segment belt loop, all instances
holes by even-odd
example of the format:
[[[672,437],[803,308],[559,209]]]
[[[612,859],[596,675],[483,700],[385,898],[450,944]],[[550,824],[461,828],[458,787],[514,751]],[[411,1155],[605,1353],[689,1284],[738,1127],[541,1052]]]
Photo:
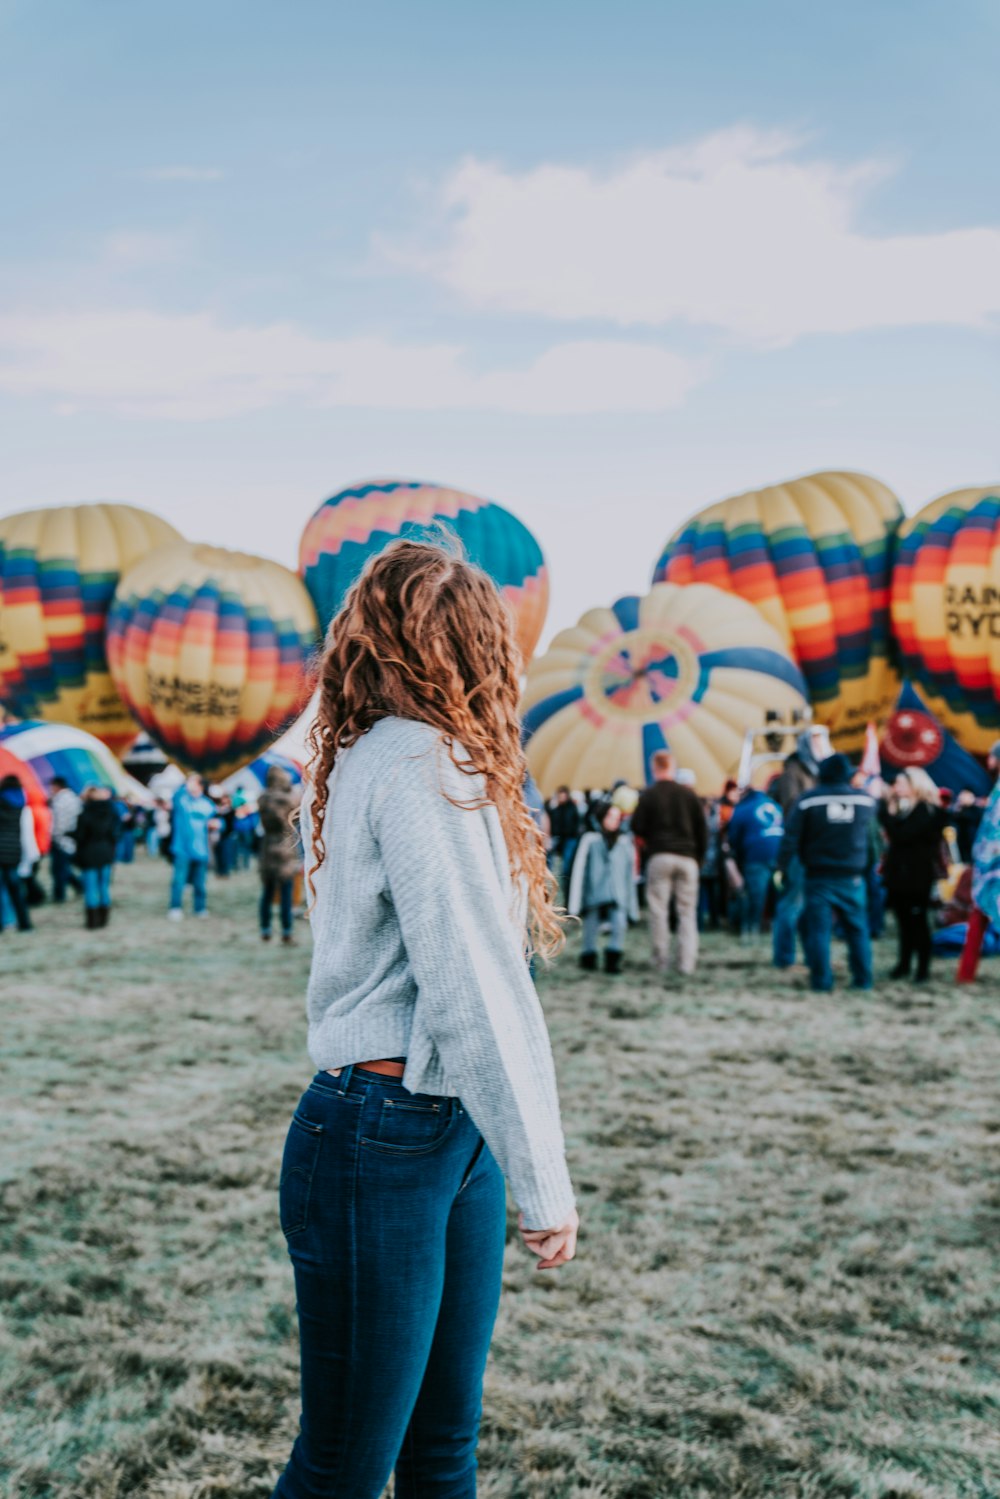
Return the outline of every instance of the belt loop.
[[[350,1064],[341,1069],[340,1078],[340,1092],[346,1095],[349,1087],[355,1064]]]

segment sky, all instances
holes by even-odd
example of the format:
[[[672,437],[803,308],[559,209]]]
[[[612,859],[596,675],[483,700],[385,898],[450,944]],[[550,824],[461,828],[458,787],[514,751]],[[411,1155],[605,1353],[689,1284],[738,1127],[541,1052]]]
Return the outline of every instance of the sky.
[[[547,637],[588,608],[645,588],[663,542],[690,513],[730,494],[824,468],[860,468],[890,484],[910,512],[945,490],[1000,481],[1000,112],[996,107],[1000,9],[992,0],[847,0],[840,5],[535,0],[487,4],[220,0],[149,5],[117,0],[0,0],[0,511],[110,499],[154,508],[191,537],[295,563],[301,528],[325,497],[364,478],[395,477],[436,481],[505,503],[536,532],[548,556],[553,597]]]

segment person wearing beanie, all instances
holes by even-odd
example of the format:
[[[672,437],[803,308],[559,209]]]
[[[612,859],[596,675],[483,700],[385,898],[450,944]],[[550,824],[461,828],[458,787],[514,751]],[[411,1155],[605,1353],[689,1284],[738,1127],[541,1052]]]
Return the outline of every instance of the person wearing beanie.
[[[778,862],[779,885],[796,858],[800,861],[804,874],[805,904],[804,936],[812,990],[829,993],[833,987],[830,952],[835,917],[839,917],[846,936],[852,987],[868,990],[872,984],[872,965],[866,894],[866,874],[872,858],[872,826],[877,812],[873,798],[851,785],[852,765],[844,754],[835,753],[819,762],[817,784],[796,801],[788,814]]]

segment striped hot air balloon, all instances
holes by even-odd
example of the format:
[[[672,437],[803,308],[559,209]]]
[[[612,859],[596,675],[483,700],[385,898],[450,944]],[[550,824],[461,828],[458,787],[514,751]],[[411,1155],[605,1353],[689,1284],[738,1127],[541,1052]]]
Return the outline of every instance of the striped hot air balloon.
[[[24,721],[5,725],[0,730],[0,745],[30,768],[43,787],[48,789],[54,777],[62,777],[78,795],[89,785],[106,786],[119,797],[131,796],[143,801],[145,794],[143,786],[128,774],[102,741],[87,733],[70,725],[38,721]]]
[[[154,547],[180,539],[173,527],[153,514],[128,505],[94,504],[24,512],[0,519],[0,702],[18,717],[72,724],[97,736],[116,753],[123,753],[138,729],[115,690],[105,659],[106,616],[120,575]]]
[[[931,708],[967,751],[984,755],[1000,735],[1000,487],[957,490],[934,501],[901,526],[892,589],[892,620],[905,671],[913,678]]]
[[[16,756],[0,742],[0,780],[9,775],[15,775],[20,782],[31,813],[37,847],[40,855],[44,856],[50,851],[52,818],[44,787],[30,764]]]
[[[156,550],[121,579],[108,620],[108,659],[117,688],[140,724],[175,762],[219,780],[256,757],[279,737],[304,708],[311,692],[318,627],[314,607],[296,575],[277,564],[258,557],[207,546],[180,544]]]
[[[763,725],[768,708],[785,717],[805,708],[806,684],[776,630],[748,603],[709,585],[655,585],[646,597],[622,597],[612,607],[589,610],[574,628],[558,633],[547,652],[529,665],[522,706],[527,758],[531,772],[546,797],[563,784],[576,788],[609,787],[619,778],[636,787],[650,780],[652,755],[669,746],[681,765],[693,771],[700,794],[719,794],[726,779],[738,770],[745,729]]]
[[[884,722],[892,710],[900,685],[890,661],[889,594],[894,538],[903,514],[896,496],[877,480],[853,472],[820,473],[732,498],[705,509],[682,527],[666,545],[654,571],[654,581],[710,583],[753,602],[776,628],[802,668],[816,720],[829,728],[837,749],[861,750],[868,721]]]
[[[514,613],[518,643],[525,661],[530,659],[541,634],[548,606],[548,575],[541,547],[525,525],[499,504],[436,485],[409,481],[381,481],[361,484],[338,492],[317,510],[303,532],[299,557],[299,571],[315,603],[324,632],[342,604],[347,591],[369,559],[395,538],[426,539],[433,536],[435,523],[442,523],[460,537],[470,560],[484,569],[497,582]]]

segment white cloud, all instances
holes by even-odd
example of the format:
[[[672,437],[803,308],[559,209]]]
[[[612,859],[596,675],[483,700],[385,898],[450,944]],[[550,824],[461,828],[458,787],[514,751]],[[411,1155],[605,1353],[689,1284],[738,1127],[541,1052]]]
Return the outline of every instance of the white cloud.
[[[165,234],[139,230],[122,230],[109,235],[103,245],[103,263],[114,268],[132,269],[175,262],[183,256],[187,248],[187,237],[175,233]]]
[[[380,337],[320,339],[285,323],[237,328],[224,326],[208,314],[169,316],[145,309],[66,313],[21,313],[0,317],[0,390],[16,395],[49,397],[64,410],[102,410],[130,417],[201,420],[232,416],[285,403],[410,410],[484,409],[539,414],[656,411],[676,406],[703,375],[701,367],[667,350],[643,344],[611,340],[584,340],[556,345],[522,368],[477,371],[461,347],[450,345],[401,345]]]
[[[221,169],[210,167],[201,167],[193,165],[170,165],[145,170],[140,175],[150,181],[178,181],[199,183],[214,182],[222,179],[224,174]]]
[[[861,231],[857,217],[863,194],[889,174],[888,166],[868,159],[845,169],[817,160],[802,160],[793,137],[739,128],[707,137],[688,148],[644,154],[608,174],[549,163],[519,174],[476,159],[466,160],[448,179],[442,196],[445,248],[429,254],[389,248],[390,257],[438,277],[475,307],[511,310],[565,320],[600,319],[627,325],[662,326],[674,321],[716,327],[755,342],[785,343],[805,334],[924,324],[983,326],[1000,310],[1000,227],[984,227],[911,235],[878,235]]]

